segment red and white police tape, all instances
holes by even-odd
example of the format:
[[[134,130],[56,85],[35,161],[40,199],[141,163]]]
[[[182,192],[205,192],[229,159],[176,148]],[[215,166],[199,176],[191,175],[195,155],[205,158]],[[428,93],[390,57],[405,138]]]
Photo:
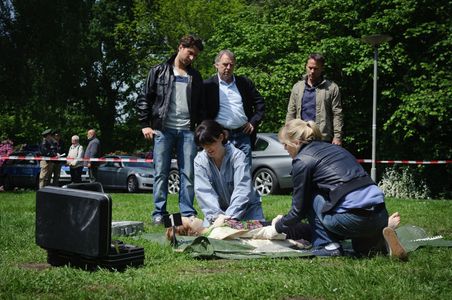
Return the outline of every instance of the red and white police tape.
[[[432,160],[428,161],[422,160],[376,160],[376,163],[383,164],[418,164],[416,165],[426,164],[424,165],[448,164],[452,163],[452,160]],[[76,160],[73,158],[55,157],[33,156],[1,156],[0,160],[34,160],[41,161],[39,160],[50,161],[71,161]],[[133,158],[84,158],[82,159],[76,159],[79,161],[102,162],[153,162],[153,159]],[[372,159],[356,159],[360,163],[372,163]]]
[[[152,159],[130,158],[85,158],[77,159],[73,158],[57,157],[32,156],[31,156],[1,156],[0,160],[33,160],[42,161],[40,160],[49,161],[71,161],[75,160],[79,161],[100,162],[153,162],[153,160]]]

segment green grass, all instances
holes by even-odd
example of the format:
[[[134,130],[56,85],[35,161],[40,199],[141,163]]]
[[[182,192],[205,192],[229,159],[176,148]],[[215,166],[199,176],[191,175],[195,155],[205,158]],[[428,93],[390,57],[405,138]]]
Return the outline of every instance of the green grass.
[[[49,267],[46,263],[46,252],[35,244],[34,234],[35,210],[35,192],[22,192],[18,193],[0,193],[0,299],[195,299],[452,299],[452,249],[442,248],[422,248],[410,254],[409,261],[404,263],[381,256],[369,259],[334,258],[324,259],[264,259],[239,261],[225,260],[197,260],[180,253],[174,253],[171,249],[142,239],[122,238],[126,242],[145,247],[145,267],[128,269],[124,272],[113,272],[102,270],[91,272],[65,267]],[[390,212],[399,211],[402,216],[402,224],[415,224],[425,228],[431,235],[442,235],[447,239],[452,239],[452,201],[442,200],[419,201],[400,199],[388,199],[387,204]],[[163,228],[151,226],[149,216],[152,209],[152,199],[150,194],[112,194],[113,204],[113,220],[126,220],[145,221],[145,232],[163,232]],[[267,219],[288,211],[291,196],[270,196],[262,200]],[[170,211],[177,211],[177,198],[173,196],[169,200]]]

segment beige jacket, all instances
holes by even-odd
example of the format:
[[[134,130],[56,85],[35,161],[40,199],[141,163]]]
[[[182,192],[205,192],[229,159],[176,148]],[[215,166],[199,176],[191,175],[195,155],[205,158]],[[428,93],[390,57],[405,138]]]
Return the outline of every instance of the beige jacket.
[[[67,158],[74,158],[74,160],[68,161],[68,164],[71,168],[82,167],[84,162],[77,159],[82,159],[84,154],[83,147],[82,145],[78,144],[76,145],[71,145],[71,146],[68,153]]]
[[[342,141],[343,135],[343,119],[341,98],[339,88],[334,82],[327,80],[323,80],[316,88],[316,122],[323,136],[323,140],[331,142],[333,137]],[[286,118],[286,122],[296,118],[301,118],[302,104],[302,99],[306,83],[306,76],[300,81],[299,81],[293,86],[288,106]]]

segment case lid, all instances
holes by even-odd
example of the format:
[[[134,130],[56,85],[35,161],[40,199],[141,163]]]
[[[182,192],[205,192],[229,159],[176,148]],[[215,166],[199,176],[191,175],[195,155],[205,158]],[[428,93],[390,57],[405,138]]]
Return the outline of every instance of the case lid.
[[[111,242],[111,210],[112,204],[110,195],[104,193],[66,188],[52,187],[45,187],[37,191],[36,196],[36,244],[46,249],[61,250],[82,255],[93,257],[99,257],[108,255]]]

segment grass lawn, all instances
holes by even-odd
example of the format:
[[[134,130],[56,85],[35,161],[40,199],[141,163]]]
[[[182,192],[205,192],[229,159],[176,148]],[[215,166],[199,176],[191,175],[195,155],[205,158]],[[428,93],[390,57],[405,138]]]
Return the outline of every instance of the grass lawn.
[[[367,259],[336,258],[229,260],[196,260],[184,254],[173,252],[171,248],[159,245],[146,240],[129,237],[121,238],[126,242],[145,247],[145,267],[128,269],[124,272],[113,272],[102,270],[91,272],[65,267],[49,267],[46,263],[46,252],[35,244],[35,192],[0,193],[0,299],[196,299],[452,299],[452,248],[422,248],[410,253],[409,262],[400,262],[381,256]],[[420,201],[401,199],[387,199],[387,205],[390,212],[399,211],[402,216],[402,224],[413,224],[423,227],[432,235],[442,235],[447,239],[452,239],[452,200],[430,200]],[[152,209],[151,194],[126,194],[113,193],[113,220],[145,221],[145,232],[163,232],[163,228],[151,226],[149,216]],[[262,200],[267,219],[289,211],[291,196],[269,196]],[[177,212],[177,198],[173,195],[169,199],[169,211]]]

